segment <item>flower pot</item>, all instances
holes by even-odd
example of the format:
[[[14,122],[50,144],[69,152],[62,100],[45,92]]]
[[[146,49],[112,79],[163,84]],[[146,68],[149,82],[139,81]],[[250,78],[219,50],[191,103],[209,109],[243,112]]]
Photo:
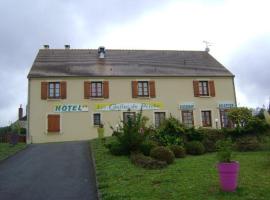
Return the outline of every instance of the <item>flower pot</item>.
[[[218,163],[217,167],[218,169],[220,180],[220,186],[222,191],[229,192],[233,192],[236,190],[237,186],[238,179],[239,163],[236,161],[232,161],[234,162],[226,163]]]
[[[99,139],[104,138],[104,128],[100,128],[100,127],[97,129],[98,133],[98,137]]]

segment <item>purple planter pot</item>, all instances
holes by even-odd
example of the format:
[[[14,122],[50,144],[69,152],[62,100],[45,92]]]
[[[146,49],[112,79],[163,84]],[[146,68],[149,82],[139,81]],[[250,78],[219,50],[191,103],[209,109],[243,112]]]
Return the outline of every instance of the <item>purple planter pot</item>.
[[[236,190],[237,186],[238,178],[239,164],[237,161],[233,161],[230,163],[218,163],[217,166],[219,174],[220,180],[220,186],[222,190],[222,191],[229,192],[233,192]]]

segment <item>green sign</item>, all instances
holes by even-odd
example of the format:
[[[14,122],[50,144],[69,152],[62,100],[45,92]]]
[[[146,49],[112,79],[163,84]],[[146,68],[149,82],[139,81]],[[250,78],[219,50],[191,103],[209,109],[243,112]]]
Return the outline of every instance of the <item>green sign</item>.
[[[87,105],[75,104],[57,104],[59,105],[55,105],[54,108],[54,112],[59,112],[57,113],[64,112],[88,112],[88,107]]]

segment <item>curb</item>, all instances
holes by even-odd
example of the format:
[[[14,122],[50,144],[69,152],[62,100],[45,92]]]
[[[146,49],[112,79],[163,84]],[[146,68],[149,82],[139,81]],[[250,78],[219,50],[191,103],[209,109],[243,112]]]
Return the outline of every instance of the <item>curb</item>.
[[[94,170],[95,170],[95,179],[97,194],[97,198],[98,200],[102,200],[102,196],[98,188],[99,185],[96,173],[96,166],[95,157],[94,155],[92,145],[90,140],[90,144],[89,147],[90,145],[91,154],[91,158]]]

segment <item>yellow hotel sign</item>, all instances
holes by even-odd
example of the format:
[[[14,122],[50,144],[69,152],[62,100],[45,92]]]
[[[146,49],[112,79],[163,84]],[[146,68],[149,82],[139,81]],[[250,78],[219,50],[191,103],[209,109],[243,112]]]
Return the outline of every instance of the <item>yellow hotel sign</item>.
[[[163,103],[161,102],[144,102],[142,103],[100,103],[95,105],[95,109],[99,111],[118,111],[135,110],[158,110],[163,108]]]

